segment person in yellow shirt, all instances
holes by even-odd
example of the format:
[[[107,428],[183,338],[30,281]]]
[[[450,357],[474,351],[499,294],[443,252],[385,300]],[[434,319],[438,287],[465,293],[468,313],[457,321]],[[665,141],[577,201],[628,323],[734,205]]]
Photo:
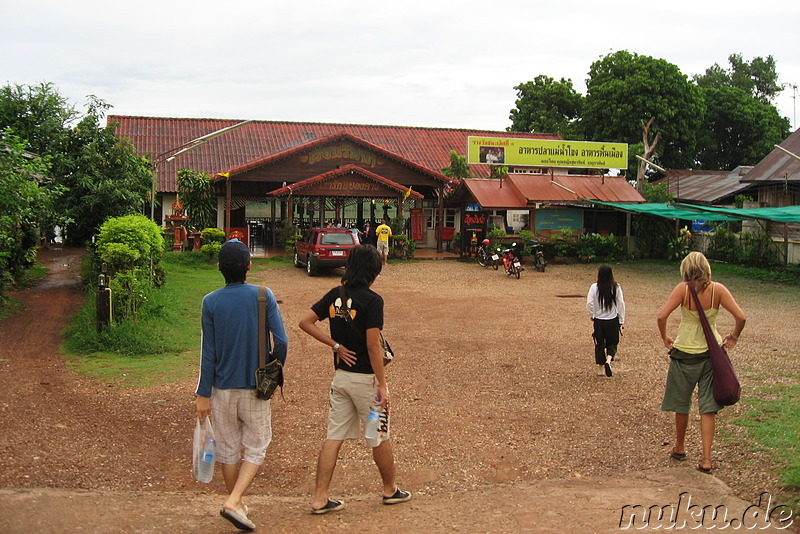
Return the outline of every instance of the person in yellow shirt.
[[[381,255],[384,266],[388,263],[389,245],[389,240],[392,235],[391,229],[388,225],[388,220],[383,219],[382,224],[376,228],[377,244],[377,250]]]

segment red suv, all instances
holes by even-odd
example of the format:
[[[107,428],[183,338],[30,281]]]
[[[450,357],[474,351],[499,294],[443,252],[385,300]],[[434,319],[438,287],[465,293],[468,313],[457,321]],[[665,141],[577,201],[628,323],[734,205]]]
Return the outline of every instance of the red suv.
[[[294,262],[296,267],[305,266],[309,276],[315,275],[320,268],[333,268],[345,266],[351,249],[358,244],[356,237],[349,229],[341,228],[312,228],[305,231],[303,239],[295,243]]]

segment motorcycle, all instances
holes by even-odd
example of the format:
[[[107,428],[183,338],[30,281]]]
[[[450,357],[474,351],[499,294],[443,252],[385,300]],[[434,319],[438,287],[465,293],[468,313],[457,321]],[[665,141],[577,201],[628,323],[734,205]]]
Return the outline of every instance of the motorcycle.
[[[498,270],[499,260],[499,256],[494,252],[489,250],[490,240],[488,239],[484,239],[481,246],[478,250],[477,255],[477,262],[483,267],[493,266],[494,270]]]
[[[548,261],[545,260],[542,248],[543,248],[541,244],[534,243],[532,246],[533,266],[536,270],[540,272],[544,272]]]
[[[511,247],[502,250],[502,259],[506,274],[510,276],[512,275],[519,279],[521,271],[524,270],[516,252],[516,243],[512,243]]]

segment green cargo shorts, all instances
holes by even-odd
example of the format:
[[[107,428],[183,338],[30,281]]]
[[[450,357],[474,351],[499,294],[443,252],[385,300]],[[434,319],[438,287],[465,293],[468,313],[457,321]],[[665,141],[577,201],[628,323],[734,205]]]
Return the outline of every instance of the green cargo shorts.
[[[688,354],[674,348],[670,352],[670,363],[661,410],[685,414],[690,412],[693,390],[697,387],[699,414],[718,413],[723,407],[714,400],[712,389],[713,378],[711,361],[708,352],[697,354]]]

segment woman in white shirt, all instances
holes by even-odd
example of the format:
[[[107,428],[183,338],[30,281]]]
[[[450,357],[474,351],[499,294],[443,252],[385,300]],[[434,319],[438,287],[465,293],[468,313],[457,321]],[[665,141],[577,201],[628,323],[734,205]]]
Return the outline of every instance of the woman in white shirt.
[[[611,361],[614,361],[619,341],[620,330],[625,320],[625,304],[621,287],[614,279],[611,267],[607,265],[601,265],[598,269],[597,282],[592,284],[587,295],[586,308],[590,318],[594,324],[593,336],[595,347],[595,361],[599,368],[598,376],[612,377]]]

